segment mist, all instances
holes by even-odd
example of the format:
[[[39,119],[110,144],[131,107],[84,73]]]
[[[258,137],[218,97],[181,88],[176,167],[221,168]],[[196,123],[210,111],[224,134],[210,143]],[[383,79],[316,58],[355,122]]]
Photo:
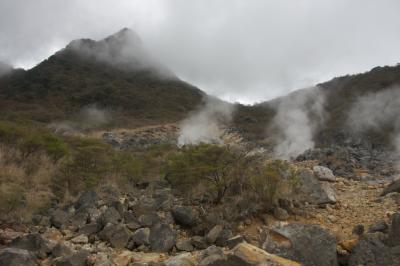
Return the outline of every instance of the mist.
[[[323,125],[326,114],[324,107],[325,97],[321,90],[317,87],[305,89],[291,94],[284,98],[279,99],[276,108],[276,114],[273,120],[271,128],[274,128],[278,130],[279,134],[276,140],[276,145],[274,149],[274,153],[276,157],[284,159],[290,159],[302,153],[308,149],[313,148],[315,144],[314,139],[314,134],[317,128]]]
[[[49,126],[52,129],[57,133],[66,134],[83,132],[84,131],[96,129],[106,125],[111,122],[112,116],[111,111],[99,108],[95,105],[91,105],[83,108],[76,114],[73,120],[61,121],[51,123]]]
[[[98,41],[87,39],[80,39],[72,41],[66,48],[71,50],[91,59],[94,59],[99,62],[108,64],[115,68],[125,71],[150,71],[160,77],[175,77],[170,71],[159,62],[152,58],[144,46],[141,39],[135,32],[130,29],[125,28],[113,34],[108,37]]]
[[[180,130],[178,140],[178,146],[190,144],[196,145],[202,143],[222,143],[221,135],[223,134],[223,126],[231,121],[234,111],[234,106],[231,104],[212,97],[207,97],[201,107],[190,115],[180,123]]]
[[[371,0],[357,0],[315,1],[311,0],[293,1],[288,0],[274,1],[254,0],[250,1],[204,0],[198,1],[168,0],[121,0],[117,1],[97,0],[76,1],[46,0],[25,1],[21,0],[1,0],[0,5],[0,61],[10,62],[14,67],[30,68],[67,45],[71,40],[85,38],[99,40],[125,27],[131,28],[139,35],[148,51],[179,77],[211,94],[232,102],[253,103],[278,97],[297,89],[313,85],[337,76],[366,71],[378,65],[395,65],[400,57],[400,15],[400,0],[377,1]]]

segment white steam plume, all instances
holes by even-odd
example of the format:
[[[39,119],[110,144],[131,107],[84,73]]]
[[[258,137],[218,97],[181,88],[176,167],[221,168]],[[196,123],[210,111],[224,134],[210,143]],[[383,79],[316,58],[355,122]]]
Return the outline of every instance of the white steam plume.
[[[277,140],[277,144],[274,149],[275,156],[285,159],[290,159],[300,154],[306,150],[314,147],[314,141],[313,139],[315,131],[324,121],[325,112],[324,108],[325,98],[323,92],[318,88],[310,88],[293,93],[280,99],[277,105],[277,112],[273,120],[273,126],[279,130],[280,134]]]
[[[214,98],[208,97],[205,101],[204,105],[183,121],[180,126],[180,134],[178,138],[178,146],[189,144],[210,143],[221,143],[221,133],[222,135],[221,127],[232,119],[232,116],[234,109],[233,105]]]
[[[361,97],[355,102],[350,110],[347,125],[356,133],[362,133],[365,131],[370,129],[379,130],[386,126],[393,126],[393,131],[389,137],[391,137],[391,141],[396,150],[398,156],[400,153],[400,86],[395,86],[380,91],[376,93],[372,93],[365,96]]]
[[[94,105],[92,105],[83,108],[76,116],[76,117],[73,121],[69,121],[55,122],[48,126],[57,132],[62,133],[69,133],[82,131],[87,130],[95,129],[105,125],[111,121],[111,115],[109,111],[99,108]]]

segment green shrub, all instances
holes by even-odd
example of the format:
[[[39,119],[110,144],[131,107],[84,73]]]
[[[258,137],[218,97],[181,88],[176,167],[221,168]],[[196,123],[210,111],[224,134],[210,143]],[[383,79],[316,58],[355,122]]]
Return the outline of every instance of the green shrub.
[[[51,158],[55,161],[57,161],[68,154],[68,147],[64,141],[58,137],[48,132],[34,132],[20,141],[19,147],[25,157],[26,157],[34,153],[40,152],[44,152]]]
[[[254,165],[249,171],[252,172],[248,175],[250,176],[249,181],[251,187],[256,194],[258,198],[263,204],[267,209],[272,208],[278,197],[291,192],[292,187],[296,184],[297,180],[297,173],[296,169],[291,166],[287,161],[279,160],[274,160],[272,161],[268,161],[258,165]]]
[[[13,123],[5,121],[0,121],[0,142],[4,144],[11,145],[16,144],[19,139],[20,141],[20,139],[28,134],[27,130],[25,128]]]
[[[206,185],[216,193],[215,202],[218,203],[222,200],[227,190],[235,179],[233,174],[235,167],[240,160],[241,156],[235,153],[225,146],[212,145],[208,144],[201,144],[195,146],[191,145],[183,147],[180,151],[169,156],[167,160],[165,170],[167,180],[173,185],[179,189],[186,191],[190,188],[194,187],[199,184],[203,184]]]

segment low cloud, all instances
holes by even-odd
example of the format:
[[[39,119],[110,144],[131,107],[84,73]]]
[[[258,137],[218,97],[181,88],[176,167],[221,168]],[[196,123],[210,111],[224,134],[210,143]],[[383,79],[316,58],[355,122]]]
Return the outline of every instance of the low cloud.
[[[144,47],[140,38],[134,31],[125,28],[102,40],[98,41],[87,39],[80,39],[72,41],[66,48],[75,51],[82,55],[96,60],[103,63],[106,63],[118,69],[126,71],[152,71],[153,73],[163,77],[174,77],[174,75],[165,67],[151,57]]]

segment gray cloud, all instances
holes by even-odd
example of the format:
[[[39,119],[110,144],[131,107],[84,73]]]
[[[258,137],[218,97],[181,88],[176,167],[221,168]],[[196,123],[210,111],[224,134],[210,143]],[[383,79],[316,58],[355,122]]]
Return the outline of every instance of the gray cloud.
[[[124,27],[129,27],[137,31],[149,51],[179,76],[212,94],[234,101],[255,102],[282,95],[292,90],[311,85],[338,75],[365,71],[377,65],[396,64],[400,57],[400,18],[397,13],[400,8],[400,2],[396,0],[375,1],[371,0],[330,0],[314,1],[310,0],[292,1],[288,0],[274,1],[204,0],[200,1],[170,0],[122,0],[118,1],[96,0],[38,0],[34,1],[12,0],[1,0],[0,5],[0,59],[17,66],[32,66],[66,45],[71,39],[84,38],[100,39]]]

